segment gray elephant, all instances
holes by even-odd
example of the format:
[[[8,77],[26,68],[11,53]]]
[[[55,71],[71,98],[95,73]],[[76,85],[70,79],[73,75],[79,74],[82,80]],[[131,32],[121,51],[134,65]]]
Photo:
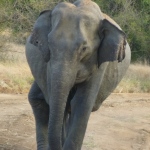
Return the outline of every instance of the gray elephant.
[[[37,150],[81,150],[81,148],[87,125],[89,117],[91,112],[98,110],[103,101],[107,98],[116,87],[124,75],[130,63],[130,48],[127,42],[125,33],[121,29],[118,24],[106,15],[102,13],[98,5],[90,0],[79,0],[73,3],[64,2],[60,3],[52,10],[47,10],[41,13],[34,26],[33,32],[29,37],[26,44],[26,55],[28,63],[35,80],[29,93],[29,101],[32,107],[34,113],[36,126],[36,130]]]

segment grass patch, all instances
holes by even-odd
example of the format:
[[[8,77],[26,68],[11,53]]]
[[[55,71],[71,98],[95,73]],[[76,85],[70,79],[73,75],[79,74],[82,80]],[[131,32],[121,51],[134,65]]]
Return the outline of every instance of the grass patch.
[[[31,74],[28,66],[27,63],[24,62],[24,63],[17,61],[19,62],[11,63],[12,62],[6,63],[1,63],[0,66],[0,92],[3,93],[16,93],[14,94],[22,93],[26,93],[28,92],[32,82],[33,82],[33,78]]]
[[[125,76],[120,83],[114,92],[119,93],[149,93],[150,91],[150,66],[146,64],[137,63],[135,64],[131,64]]]

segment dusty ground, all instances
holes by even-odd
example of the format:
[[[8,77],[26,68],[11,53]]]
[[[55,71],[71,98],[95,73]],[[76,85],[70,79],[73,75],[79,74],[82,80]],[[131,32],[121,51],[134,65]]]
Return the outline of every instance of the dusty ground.
[[[103,104],[99,111],[92,113],[89,122],[82,150],[150,150],[150,94],[112,94]],[[9,95],[1,94],[0,97],[0,150],[36,150],[35,141],[34,120],[32,112],[27,100],[27,95]]]

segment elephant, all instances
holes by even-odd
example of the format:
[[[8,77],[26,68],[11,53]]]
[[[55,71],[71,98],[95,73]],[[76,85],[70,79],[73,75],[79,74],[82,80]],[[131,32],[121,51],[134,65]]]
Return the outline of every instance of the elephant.
[[[90,0],[78,0],[73,3],[67,2],[60,2],[51,10],[46,10],[40,13],[40,14],[34,25],[33,30],[26,43],[26,57],[33,76],[34,80],[28,95],[29,102],[32,108],[34,114],[36,127],[36,134],[37,150],[81,150],[88,122],[91,112],[98,110],[105,99],[112,93],[125,74],[130,64],[131,54],[129,45],[126,38],[126,35],[115,21],[101,11],[100,7],[94,2]]]

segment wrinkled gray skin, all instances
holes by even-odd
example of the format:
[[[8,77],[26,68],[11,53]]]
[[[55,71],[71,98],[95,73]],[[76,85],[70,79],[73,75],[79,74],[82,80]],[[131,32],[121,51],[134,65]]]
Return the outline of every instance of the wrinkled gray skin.
[[[28,39],[26,45],[26,57],[35,80],[29,93],[29,101],[32,107],[34,113],[36,125],[37,150],[81,150],[81,148],[87,125],[89,117],[91,112],[98,110],[103,101],[108,97],[118,84],[124,75],[130,63],[130,49],[124,33],[118,25],[110,18],[107,15],[103,14],[97,4],[89,0],[80,0],[82,1],[77,1],[73,4],[65,2],[59,4],[51,11],[45,11],[41,13],[34,26],[33,32]]]

